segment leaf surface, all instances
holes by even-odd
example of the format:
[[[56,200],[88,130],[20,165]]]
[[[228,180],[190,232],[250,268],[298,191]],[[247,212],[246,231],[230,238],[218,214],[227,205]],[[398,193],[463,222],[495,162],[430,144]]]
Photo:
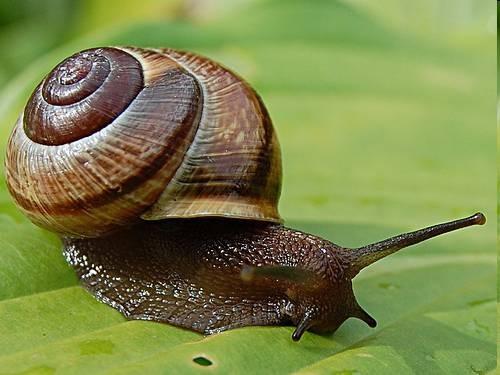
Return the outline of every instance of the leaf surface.
[[[98,45],[168,46],[201,52],[229,66],[251,82],[265,100],[279,134],[285,174],[280,209],[289,226],[317,234],[346,246],[357,246],[438,222],[484,210],[490,222],[485,227],[463,230],[404,251],[367,268],[353,283],[359,301],[380,323],[374,330],[355,320],[349,320],[333,335],[306,333],[300,343],[291,342],[292,327],[247,327],[207,337],[171,326],[150,322],[128,321],[111,308],[99,303],[83,290],[61,256],[57,237],[33,226],[13,206],[3,180],[0,189],[0,374],[29,373],[195,373],[204,368],[217,373],[379,374],[396,373],[485,373],[494,369],[496,356],[495,137],[493,104],[495,95],[494,36],[484,36],[458,45],[430,34],[418,38],[381,25],[375,18],[335,1],[300,2],[257,1],[199,22],[179,21],[137,24],[69,44],[36,62],[6,87],[0,97],[0,151],[3,156],[8,135],[31,90],[50,68],[73,51]]]

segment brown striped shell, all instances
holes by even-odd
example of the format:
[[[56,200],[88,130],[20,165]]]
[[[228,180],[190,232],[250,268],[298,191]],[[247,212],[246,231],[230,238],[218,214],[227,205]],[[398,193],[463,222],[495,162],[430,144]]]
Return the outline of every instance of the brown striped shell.
[[[17,204],[35,224],[67,236],[95,237],[141,220],[156,220],[178,217],[217,216],[280,222],[277,206],[281,185],[281,161],[278,141],[267,111],[259,97],[247,83],[229,70],[206,58],[190,53],[164,49],[158,50],[116,47],[91,49],[74,54],[54,68],[35,90],[17,122],[9,141],[6,160],[6,178],[8,187]]]

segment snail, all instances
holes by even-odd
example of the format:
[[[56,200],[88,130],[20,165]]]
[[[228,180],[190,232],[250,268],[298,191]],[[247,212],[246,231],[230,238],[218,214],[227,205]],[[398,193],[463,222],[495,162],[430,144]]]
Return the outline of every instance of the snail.
[[[210,59],[192,53],[166,49],[146,49],[131,47],[106,47],[85,50],[65,59],[48,74],[33,92],[9,139],[5,164],[6,182],[15,203],[33,223],[58,234],[62,240],[64,257],[76,271],[83,286],[99,300],[115,308],[128,318],[164,322],[207,334],[250,325],[295,325],[292,340],[299,340],[305,331],[334,332],[348,317],[356,317],[374,328],[377,322],[357,303],[351,281],[363,268],[403,248],[444,233],[468,226],[485,224],[485,217],[482,213],[404,234],[360,248],[349,249],[313,235],[285,227],[277,209],[281,186],[281,156],[277,136],[266,108],[258,94],[239,76]]]

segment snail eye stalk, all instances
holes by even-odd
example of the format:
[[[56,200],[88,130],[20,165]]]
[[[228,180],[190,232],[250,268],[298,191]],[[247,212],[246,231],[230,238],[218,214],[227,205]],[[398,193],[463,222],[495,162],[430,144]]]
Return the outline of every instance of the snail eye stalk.
[[[483,225],[487,222],[485,216],[481,213],[477,213],[468,217],[431,226],[415,231],[406,233],[378,242],[348,251],[352,254],[352,260],[349,269],[349,273],[352,278],[364,268],[373,263],[399,250],[424,241],[431,238],[453,231],[470,226],[477,225]]]

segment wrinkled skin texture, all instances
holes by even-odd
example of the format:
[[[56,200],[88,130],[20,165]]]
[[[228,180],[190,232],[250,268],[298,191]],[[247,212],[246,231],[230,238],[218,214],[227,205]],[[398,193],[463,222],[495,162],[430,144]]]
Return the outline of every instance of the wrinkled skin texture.
[[[348,250],[337,246],[323,239],[275,224],[211,218],[213,219],[175,220],[142,223],[103,238],[89,239],[64,239],[64,250],[67,260],[76,270],[84,286],[98,299],[112,306],[129,318],[166,322],[207,334],[249,325],[273,325],[286,324],[303,325],[295,340],[307,329],[318,331],[333,331],[350,316],[360,317],[373,327],[376,322],[359,307],[354,297],[350,277],[345,271],[349,264]]]

